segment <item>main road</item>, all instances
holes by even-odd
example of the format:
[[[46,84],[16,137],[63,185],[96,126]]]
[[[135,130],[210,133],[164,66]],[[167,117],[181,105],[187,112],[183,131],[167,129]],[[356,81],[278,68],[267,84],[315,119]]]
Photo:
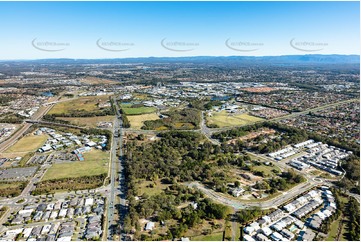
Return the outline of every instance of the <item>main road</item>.
[[[113,141],[111,150],[110,169],[110,193],[108,197],[107,207],[106,232],[106,240],[113,240],[114,236],[118,236],[121,241],[125,236],[120,232],[118,228],[120,228],[124,217],[126,212],[125,187],[123,160],[123,153],[122,149],[123,145],[123,135],[121,114],[118,106],[114,97],[113,98],[113,102],[115,106],[116,110],[116,118],[114,122],[113,131]],[[119,215],[116,218],[115,214]],[[119,153],[116,151],[119,150]]]

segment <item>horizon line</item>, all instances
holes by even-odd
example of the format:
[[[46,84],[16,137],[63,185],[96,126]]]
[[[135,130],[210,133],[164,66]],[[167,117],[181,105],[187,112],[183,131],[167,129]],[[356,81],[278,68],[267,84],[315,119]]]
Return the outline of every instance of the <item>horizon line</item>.
[[[160,58],[173,58],[171,59],[180,58],[186,58],[213,57],[217,58],[226,57],[253,57],[257,58],[270,57],[275,57],[296,56],[356,56],[360,57],[360,54],[284,54],[282,55],[264,55],[260,56],[240,55],[207,55],[185,56],[151,56],[145,57],[147,56],[137,57],[118,57],[110,58],[106,57],[102,58],[76,58],[72,57],[52,58],[47,58],[25,59],[0,59],[0,61],[30,61],[49,60],[57,60],[61,59],[76,60],[105,60],[126,59],[139,59]]]

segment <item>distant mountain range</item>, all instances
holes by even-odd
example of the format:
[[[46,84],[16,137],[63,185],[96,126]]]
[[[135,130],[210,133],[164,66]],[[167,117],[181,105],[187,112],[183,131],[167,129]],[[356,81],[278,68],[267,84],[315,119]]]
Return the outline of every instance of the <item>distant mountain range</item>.
[[[254,56],[206,56],[184,57],[158,57],[126,58],[104,59],[69,59],[65,58],[59,59],[50,59],[28,60],[23,60],[25,62],[39,63],[56,64],[70,64],[103,63],[113,64],[120,63],[199,63],[238,64],[283,64],[288,65],[301,64],[360,64],[360,55],[331,55],[309,54],[307,55],[294,55],[272,56],[260,56],[262,57]],[[0,61],[1,62],[21,62],[22,60],[17,61]]]

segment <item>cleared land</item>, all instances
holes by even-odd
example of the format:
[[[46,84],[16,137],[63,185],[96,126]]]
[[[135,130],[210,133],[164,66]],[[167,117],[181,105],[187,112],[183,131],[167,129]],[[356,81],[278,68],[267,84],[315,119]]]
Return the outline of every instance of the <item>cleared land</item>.
[[[223,127],[234,126],[245,125],[259,121],[264,120],[261,118],[256,117],[245,113],[241,114],[231,114],[224,110],[223,111],[217,112],[213,112],[211,117],[207,117],[208,124],[214,124],[222,128]]]
[[[21,138],[21,139],[8,149],[3,152],[6,153],[12,153],[27,152],[31,152],[35,151],[39,148],[44,144],[48,137],[48,136],[44,134],[45,135],[29,135]]]
[[[114,120],[114,116],[97,116],[93,117],[64,117],[58,118],[56,119],[68,121],[72,124],[79,126],[85,126],[91,128],[97,128],[97,124],[100,122],[111,122]]]
[[[250,88],[246,88],[240,89],[248,92],[258,92],[256,93],[270,92],[276,90],[276,88],[268,87],[248,87]]]
[[[127,116],[128,119],[131,125],[131,128],[135,129],[139,129],[144,125],[144,121],[151,120],[155,120],[159,119],[159,116],[154,113],[149,113],[151,114],[133,115]]]
[[[81,80],[80,81],[80,82],[93,85],[96,84],[119,84],[119,82],[112,80],[105,79],[101,78],[93,77],[87,77]]]
[[[223,232],[219,232],[217,233],[210,234],[208,235],[196,236],[191,238],[192,241],[222,241],[223,239]]]
[[[100,110],[98,106],[99,103],[104,103],[108,101],[109,101],[109,95],[106,95],[102,96],[97,96],[81,97],[77,99],[57,103],[48,113],[49,114],[64,114],[79,111],[86,111],[90,112]]]
[[[73,178],[85,176],[93,176],[107,173],[108,169],[109,156],[109,152],[98,150],[94,150],[84,153],[83,155],[85,159],[84,161],[79,161],[68,163],[64,163],[56,164],[52,165],[52,167],[48,169],[42,180],[44,181],[54,179],[69,178]]]
[[[170,185],[162,184],[161,184],[160,180],[156,181],[157,182],[149,181],[144,181],[143,179],[139,185],[139,195],[147,194],[147,195],[151,196],[159,194],[165,190]]]

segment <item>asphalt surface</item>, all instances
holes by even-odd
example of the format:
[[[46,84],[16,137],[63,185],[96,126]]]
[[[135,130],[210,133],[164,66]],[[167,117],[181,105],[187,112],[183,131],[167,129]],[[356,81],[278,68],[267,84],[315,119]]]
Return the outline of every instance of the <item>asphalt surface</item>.
[[[107,240],[111,240],[115,237],[119,240],[125,240],[125,234],[123,234],[121,229],[123,220],[125,215],[127,211],[126,204],[126,194],[124,173],[124,169],[123,150],[122,151],[123,143],[123,133],[121,115],[117,104],[115,99],[113,98],[114,103],[116,106],[117,117],[114,123],[113,132],[114,132],[112,149],[111,153],[110,176],[110,193],[108,197],[107,210]],[[119,150],[119,154],[117,154],[117,150]]]

